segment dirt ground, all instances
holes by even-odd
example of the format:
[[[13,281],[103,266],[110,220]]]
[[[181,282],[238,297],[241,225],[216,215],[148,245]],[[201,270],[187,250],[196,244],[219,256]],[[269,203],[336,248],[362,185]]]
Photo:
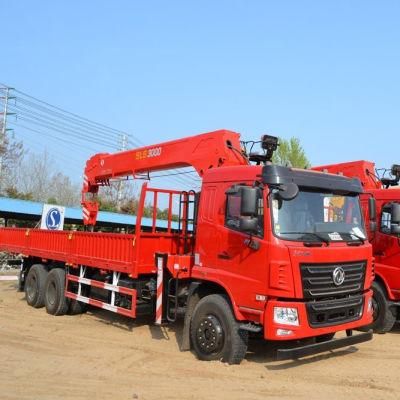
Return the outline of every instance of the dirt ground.
[[[148,324],[145,320],[134,321],[100,310],[92,310],[85,315],[56,317],[46,314],[45,309],[35,309],[27,306],[23,293],[16,292],[16,282],[0,281],[0,396],[1,400],[12,399],[158,399],[295,399],[399,399],[397,386],[400,370],[400,327],[385,335],[376,335],[373,341],[350,348],[307,358],[299,361],[274,362],[271,346],[264,342],[251,342],[246,359],[240,365],[231,366],[218,362],[200,362],[189,352],[179,352],[178,345],[180,326],[159,328]]]

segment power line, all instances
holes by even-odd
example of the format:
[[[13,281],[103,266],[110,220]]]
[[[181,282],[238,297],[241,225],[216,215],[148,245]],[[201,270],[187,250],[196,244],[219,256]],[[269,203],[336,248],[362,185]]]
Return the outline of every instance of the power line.
[[[25,149],[28,155],[30,154],[29,150],[30,150],[32,146],[38,154],[42,153],[43,151],[47,151],[47,150],[43,148],[43,143],[39,141],[37,141],[31,138],[29,138],[28,147],[29,145],[29,147]],[[57,154],[57,156],[55,160],[56,163],[58,158],[59,158],[68,163],[71,163],[71,159],[66,156],[62,154]],[[79,160],[79,163],[73,165],[73,167],[78,171],[79,169],[79,171],[78,175],[82,175],[82,169],[78,164],[82,163]],[[20,137],[20,135],[17,136]]]
[[[36,129],[21,124],[17,122],[10,121],[9,123],[15,126],[18,126],[25,129],[47,137],[47,136],[66,145],[73,146],[81,150],[82,150],[80,145],[72,141],[66,140],[57,136],[54,136],[48,133],[44,133]],[[188,182],[183,180],[181,176],[176,176],[173,180],[180,185],[193,186],[199,186],[192,182]],[[193,171],[187,172],[181,172],[174,174],[167,173],[156,176],[152,176],[152,178],[161,177],[167,177],[175,175],[180,175],[190,173]],[[88,159],[90,155],[85,152],[83,152],[85,158]],[[99,149],[91,149],[95,152],[99,152]],[[89,147],[85,146],[86,150]],[[76,151],[75,149],[72,151]]]
[[[67,129],[71,129],[75,131],[76,127],[76,126],[67,123],[59,122],[58,120],[30,110],[25,108],[18,105],[11,105],[11,106],[16,113],[20,115],[21,114],[27,116],[32,116],[39,120],[43,121],[47,120],[54,124],[63,128],[64,124]],[[98,135],[90,130],[79,128],[79,132],[84,132],[93,137],[94,138],[98,137]],[[115,142],[111,142],[111,139],[101,139],[101,141],[104,141],[109,140],[112,145],[115,146]]]
[[[85,129],[92,133],[105,139],[112,140],[118,140],[118,135],[113,132],[106,132],[90,125],[84,122],[66,116],[61,113],[53,111],[38,104],[33,103],[20,98],[21,97],[16,97],[16,100],[14,106],[22,109],[21,103],[24,107],[25,111],[35,112],[40,115],[45,116],[48,118],[56,119],[65,124],[66,123],[71,124],[77,128],[81,129]]]
[[[66,140],[57,136],[54,136],[48,133],[44,133],[40,131],[30,127],[14,122],[10,121],[9,123],[13,125],[18,126],[27,130],[27,131],[31,131],[39,134],[44,136],[48,136],[54,139],[63,143],[71,145],[75,145],[77,148],[81,148],[81,146],[80,145],[68,140]],[[94,152],[98,152],[98,149],[95,150],[93,149]]]
[[[32,96],[27,95],[20,91],[16,91],[23,94],[30,98],[38,101],[49,106],[78,118],[80,118],[77,114],[71,113],[60,108],[55,106],[53,106],[48,103],[42,101]],[[130,137],[128,139],[128,143],[130,143],[134,146],[144,146],[143,142],[137,138],[134,139]],[[81,118],[85,121],[90,121],[90,123],[104,127],[108,130],[112,131],[115,133],[121,134],[121,132],[113,128],[107,127],[104,125],[96,123],[85,118]],[[41,109],[49,112],[54,114],[54,113],[55,112],[47,108],[41,107],[30,102],[24,99],[23,98],[22,102],[33,105]],[[185,184],[194,184],[193,180],[189,181],[185,179],[180,180]],[[55,115],[61,116],[63,119],[64,117],[61,113],[56,113]],[[168,176],[170,175],[164,174],[161,176]],[[111,147],[116,148],[115,145]],[[75,119],[71,120],[75,122]],[[175,171],[175,169],[171,171]],[[176,174],[179,175],[181,174]]]
[[[82,133],[81,134],[77,131],[65,129],[54,124],[44,122],[43,123],[41,119],[34,117],[27,116],[26,117],[24,113],[22,116],[20,115],[17,116],[17,120],[20,120],[28,122],[32,124],[40,126],[53,132],[58,132],[67,135],[67,137],[71,136],[72,137],[82,141],[87,141],[110,148],[117,149],[117,146],[110,143],[105,142],[97,140],[89,136]],[[99,151],[99,149],[96,150]]]
[[[103,124],[94,121],[56,106],[16,89],[12,89],[15,94],[15,101],[11,108],[17,115],[17,120],[13,124],[28,130],[53,139],[68,145],[74,145],[77,149],[83,146],[76,142],[81,141],[86,149],[90,148],[87,142],[116,150],[120,147],[116,144],[117,138],[123,134],[127,136],[126,144],[132,144],[132,147],[140,147],[144,146],[143,142],[139,139],[131,135],[126,134],[121,131]],[[188,175],[197,172],[193,169],[189,172],[176,172],[182,169],[172,169],[168,172],[164,173],[152,177],[162,178],[169,177],[181,185],[189,186],[199,186],[199,178]],[[46,132],[21,124],[19,120],[23,121],[29,125],[33,124],[43,128]],[[94,152],[101,152],[102,149],[95,148]],[[75,139],[69,141],[66,137]]]
[[[86,118],[74,113],[53,105],[21,91],[16,89],[14,89],[14,91],[39,103],[46,105],[46,106],[59,111],[65,114],[67,114],[79,120],[86,121],[86,122],[95,126],[100,127],[116,134],[117,135],[121,134],[121,131],[118,130],[105,125]]]

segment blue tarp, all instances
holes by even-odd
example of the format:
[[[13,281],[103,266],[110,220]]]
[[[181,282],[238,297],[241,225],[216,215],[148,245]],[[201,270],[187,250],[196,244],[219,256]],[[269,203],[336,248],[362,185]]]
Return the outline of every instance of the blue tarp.
[[[13,214],[12,218],[17,219],[16,213],[22,220],[25,216],[36,217],[38,221],[42,216],[43,203],[10,198],[0,197],[0,216],[4,216],[8,214]],[[98,213],[97,222],[100,223],[113,224],[127,226],[132,226],[136,224],[136,216],[111,212],[101,211]],[[82,217],[82,210],[78,207],[65,207],[65,219],[67,223],[83,224]],[[152,226],[152,220],[149,218],[142,218],[142,225],[150,227]],[[167,228],[167,221],[163,220],[157,220],[157,226],[161,228]],[[177,223],[172,223],[172,228],[177,228]]]

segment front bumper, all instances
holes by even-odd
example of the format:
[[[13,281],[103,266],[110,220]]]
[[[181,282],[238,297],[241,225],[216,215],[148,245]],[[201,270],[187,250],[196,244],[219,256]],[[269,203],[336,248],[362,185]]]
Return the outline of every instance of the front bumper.
[[[373,335],[372,330],[368,331],[368,332],[355,335],[351,335],[351,331],[348,331],[348,336],[343,338],[337,339],[332,339],[325,342],[318,343],[306,345],[294,348],[282,349],[277,349],[277,360],[279,361],[291,359],[296,359],[307,356],[317,354],[323,352],[345,347],[368,341],[372,339]]]
[[[308,319],[307,307],[311,303],[307,302],[301,302],[270,300],[268,301],[264,315],[264,338],[268,340],[287,340],[307,338],[336,332],[340,331],[356,329],[363,326],[369,325],[372,321],[372,310],[368,310],[368,305],[372,296],[372,291],[369,290],[363,294],[363,303],[361,316],[355,320],[341,322],[318,327],[312,325]],[[295,326],[291,325],[276,323],[274,320],[274,307],[284,307],[297,308],[299,321],[299,324]],[[278,334],[281,330],[286,331],[285,335]]]

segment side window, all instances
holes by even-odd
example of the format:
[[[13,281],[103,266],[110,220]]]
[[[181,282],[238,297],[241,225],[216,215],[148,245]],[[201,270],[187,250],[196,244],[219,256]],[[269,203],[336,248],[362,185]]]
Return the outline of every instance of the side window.
[[[237,193],[233,194],[228,194],[226,201],[225,226],[235,230],[239,230],[240,224],[240,215],[241,199],[240,194]],[[258,231],[257,236],[263,236],[264,216],[263,198],[260,198],[258,204]]]
[[[227,196],[226,209],[226,217],[225,222],[226,226],[227,226],[234,229],[239,229],[240,207],[240,195],[238,194],[228,194]]]
[[[216,192],[216,188],[212,186],[209,186],[204,189],[202,196],[202,203],[204,203],[200,206],[201,212],[201,219],[202,221],[212,223],[214,220],[215,196]]]
[[[390,234],[391,232],[391,206],[387,204],[383,207],[381,221],[381,231],[386,234]]]

